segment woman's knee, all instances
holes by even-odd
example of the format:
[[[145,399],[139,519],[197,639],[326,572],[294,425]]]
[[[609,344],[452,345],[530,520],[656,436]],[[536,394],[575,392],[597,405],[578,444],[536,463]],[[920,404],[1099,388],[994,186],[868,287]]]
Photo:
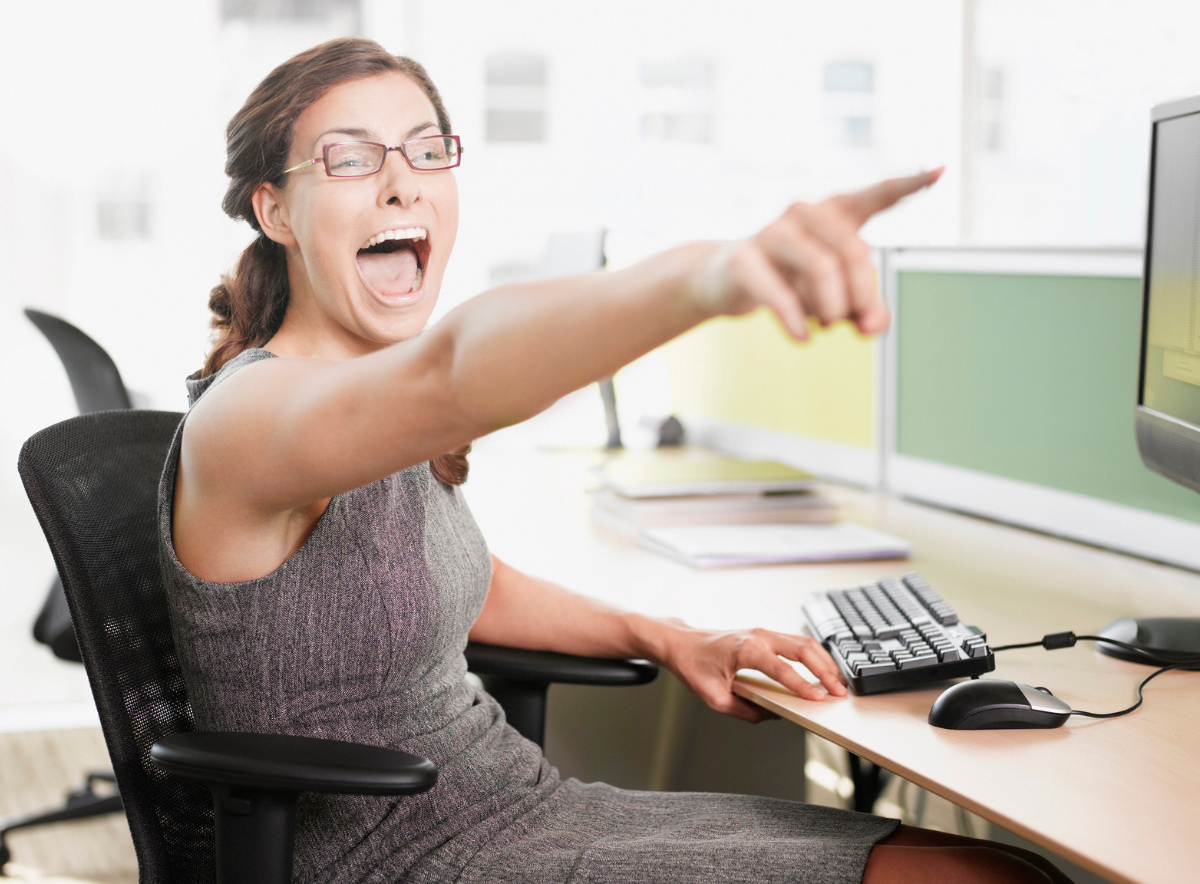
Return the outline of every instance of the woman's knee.
[[[1039,868],[1014,854],[998,848],[978,846],[932,847],[912,847],[879,845],[871,852],[862,884],[927,884],[931,881],[944,881],[965,884],[1053,884],[1052,879]]]

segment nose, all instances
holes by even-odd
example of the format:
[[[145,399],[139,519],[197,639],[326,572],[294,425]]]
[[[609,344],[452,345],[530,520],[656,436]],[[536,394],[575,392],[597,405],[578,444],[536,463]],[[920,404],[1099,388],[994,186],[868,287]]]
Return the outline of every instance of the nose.
[[[421,176],[411,169],[403,156],[397,148],[389,148],[382,167],[376,177],[381,179],[380,198],[381,205],[397,206],[407,210],[421,198]]]

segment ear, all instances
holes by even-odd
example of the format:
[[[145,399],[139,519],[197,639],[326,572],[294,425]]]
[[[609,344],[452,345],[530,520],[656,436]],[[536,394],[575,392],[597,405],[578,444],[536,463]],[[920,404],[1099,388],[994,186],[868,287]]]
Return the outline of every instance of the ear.
[[[252,195],[252,205],[259,224],[268,238],[285,246],[295,246],[297,241],[290,227],[288,209],[277,187],[270,182],[264,182],[257,187]]]

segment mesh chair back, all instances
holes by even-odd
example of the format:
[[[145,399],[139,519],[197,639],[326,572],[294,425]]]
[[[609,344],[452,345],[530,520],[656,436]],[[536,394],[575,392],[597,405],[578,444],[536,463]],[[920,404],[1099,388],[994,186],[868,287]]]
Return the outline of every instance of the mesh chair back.
[[[25,314],[47,338],[57,353],[65,368],[81,415],[97,411],[130,408],[131,402],[117,367],[106,351],[90,337],[72,324],[52,315],[26,308]]]
[[[25,488],[52,550],[62,580],[138,856],[141,884],[209,884],[214,878],[211,798],[203,787],[157,770],[149,762],[150,745],[167,734],[194,729],[192,712],[174,647],[158,562],[157,487],[172,437],[183,416],[177,412],[106,411],[76,417],[37,432],[22,447],[18,465]]]

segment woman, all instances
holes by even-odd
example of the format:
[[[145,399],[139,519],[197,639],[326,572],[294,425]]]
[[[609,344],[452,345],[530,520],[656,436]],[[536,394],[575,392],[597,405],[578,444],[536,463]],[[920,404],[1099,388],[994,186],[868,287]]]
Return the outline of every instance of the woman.
[[[536,747],[507,726],[496,702],[464,680],[466,640],[591,655],[647,657],[664,665],[715,709],[755,722],[766,713],[731,694],[737,669],[757,668],[811,701],[846,693],[833,663],[813,639],[763,631],[714,633],[612,609],[516,571],[490,556],[455,486],[466,478],[465,449],[473,439],[525,418],[708,318],[771,306],[794,338],[804,339],[809,313],[824,323],[850,318],[867,335],[888,326],[858,227],[875,212],[937,179],[937,172],[897,180],[814,206],[797,205],[751,240],[731,245],[690,244],[623,271],[513,286],[483,294],[426,329],[455,238],[457,144],[437,91],[419,64],[350,38],[319,46],[281,65],[258,87],[229,125],[226,211],[260,233],[210,299],[219,338],[201,373],[188,381],[193,405],[174,442],[160,492],[165,569],[176,639],[198,724],[207,729],[296,733],[390,746],[434,758],[441,774],[433,791],[411,798],[307,796],[300,806],[295,863],[302,881],[893,881],[897,880],[1064,881],[1039,860],[865,815],[742,796],[637,793],[561,780]],[[780,657],[801,661],[821,680],[820,688],[797,676]]]

